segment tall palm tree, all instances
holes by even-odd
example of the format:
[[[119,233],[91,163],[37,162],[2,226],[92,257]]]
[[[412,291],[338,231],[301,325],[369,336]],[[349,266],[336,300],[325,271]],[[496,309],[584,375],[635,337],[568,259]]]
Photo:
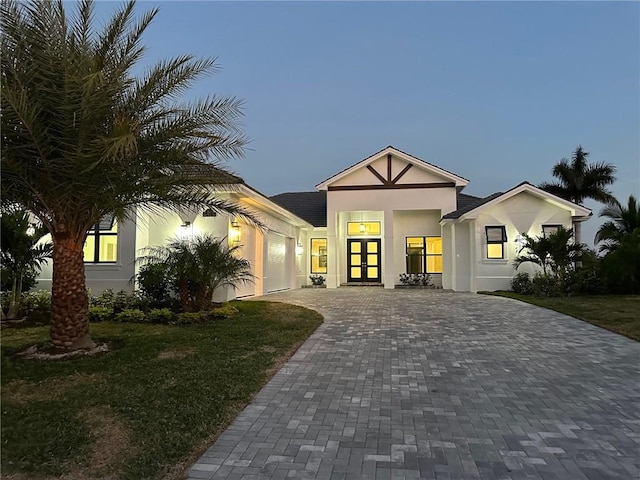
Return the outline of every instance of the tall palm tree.
[[[598,162],[590,164],[587,162],[588,152],[584,151],[582,147],[578,146],[573,153],[570,161],[564,158],[553,167],[552,174],[559,181],[550,183],[543,183],[539,187],[548,192],[575,203],[582,204],[585,199],[592,199],[607,204],[615,202],[614,196],[606,187],[614,183],[616,168],[613,164]],[[581,222],[575,222],[574,227],[576,242],[581,242]]]
[[[140,76],[133,76],[145,52],[141,36],[158,12],[154,8],[135,19],[133,0],[120,7],[99,31],[95,25],[93,0],[81,0],[72,15],[67,15],[62,0],[3,0],[0,7],[1,45],[1,154],[3,202],[18,204],[39,218],[53,238],[53,265],[51,339],[54,347],[67,350],[91,347],[83,256],[83,247],[88,231],[106,215],[113,215],[120,221],[133,217],[137,209],[211,208],[251,216],[237,206],[211,194],[211,185],[226,183],[232,177],[219,162],[242,155],[246,141],[238,126],[242,113],[242,104],[237,98],[212,96],[192,103],[181,102],[180,97],[194,81],[217,70],[213,59],[200,60],[187,55],[157,63]]]
[[[599,246],[599,251],[608,253],[614,251],[621,245],[622,239],[625,235],[631,235],[636,229],[640,231],[640,206],[634,196],[630,194],[627,206],[624,206],[617,201],[601,210],[599,217],[605,217],[611,219],[602,224],[596,234],[594,242],[603,244]]]

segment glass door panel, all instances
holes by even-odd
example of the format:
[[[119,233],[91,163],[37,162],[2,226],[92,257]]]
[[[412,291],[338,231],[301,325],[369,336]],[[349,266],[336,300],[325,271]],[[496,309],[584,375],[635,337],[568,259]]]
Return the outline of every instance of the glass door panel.
[[[380,239],[347,239],[347,274],[347,280],[350,282],[381,282],[380,255]]]

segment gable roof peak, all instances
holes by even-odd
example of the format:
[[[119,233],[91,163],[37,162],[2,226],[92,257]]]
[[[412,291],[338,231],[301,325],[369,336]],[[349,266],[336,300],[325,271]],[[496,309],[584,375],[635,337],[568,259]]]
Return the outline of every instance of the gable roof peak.
[[[329,184],[339,180],[354,171],[360,168],[365,167],[386,155],[392,154],[394,156],[425,170],[429,171],[445,178],[454,183],[456,187],[463,188],[468,184],[469,180],[408,153],[405,152],[389,144],[388,146],[346,168],[316,185],[317,190],[327,190]]]

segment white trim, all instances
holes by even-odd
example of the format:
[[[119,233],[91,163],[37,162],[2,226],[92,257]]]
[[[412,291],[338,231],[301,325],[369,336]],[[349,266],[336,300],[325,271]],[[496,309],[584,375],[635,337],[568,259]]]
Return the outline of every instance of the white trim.
[[[486,203],[478,206],[462,215],[457,219],[444,219],[441,221],[459,221],[472,219],[476,219],[480,211],[500,203],[522,192],[527,192],[559,207],[571,211],[572,217],[576,217],[574,221],[582,221],[586,220],[592,215],[592,211],[585,207],[563,199],[527,183],[523,183]]]

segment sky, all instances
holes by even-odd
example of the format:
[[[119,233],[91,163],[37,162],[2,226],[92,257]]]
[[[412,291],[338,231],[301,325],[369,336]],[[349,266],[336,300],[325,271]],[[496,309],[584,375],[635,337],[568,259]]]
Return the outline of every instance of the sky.
[[[246,155],[225,165],[266,196],[288,191],[312,191],[318,183],[389,145],[471,180],[464,193],[481,196],[508,189],[525,180],[535,184],[550,180],[553,165],[581,144],[592,160],[616,165],[618,179],[611,190],[624,204],[630,194],[640,197],[640,2],[193,2],[147,1],[136,4],[139,13],[158,5],[160,12],[143,37],[148,50],[142,64],[150,65],[159,60],[187,53],[217,59],[221,71],[195,84],[185,97],[193,99],[213,94],[234,96],[244,100],[243,132],[251,139]],[[590,243],[601,221],[597,217],[602,205],[587,201],[595,216],[583,226],[584,240]],[[98,19],[121,4],[102,1],[96,11]]]

